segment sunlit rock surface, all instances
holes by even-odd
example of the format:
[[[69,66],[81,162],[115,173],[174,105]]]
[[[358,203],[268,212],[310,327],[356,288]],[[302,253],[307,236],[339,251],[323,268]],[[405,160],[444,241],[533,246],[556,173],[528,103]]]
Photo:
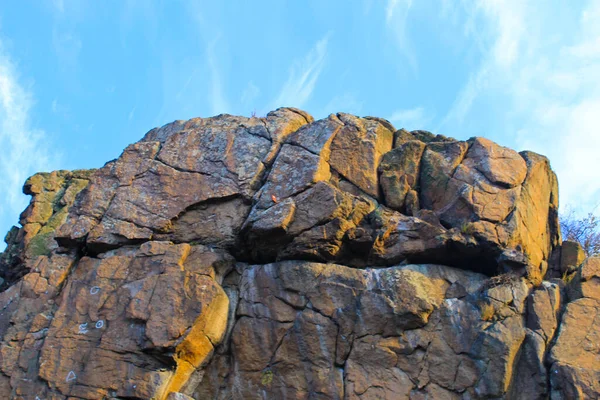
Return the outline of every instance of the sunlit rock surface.
[[[33,197],[19,224],[7,236],[8,248],[0,257],[0,398],[35,399],[565,399],[598,398],[600,377],[600,260],[584,258],[573,243],[562,246],[557,215],[559,185],[547,159],[532,152],[518,153],[481,137],[460,141],[423,131],[396,130],[387,120],[339,113],[317,121],[303,111],[283,107],[260,119],[226,115],[175,122],[153,130],[99,170],[37,174],[28,180],[23,191]]]

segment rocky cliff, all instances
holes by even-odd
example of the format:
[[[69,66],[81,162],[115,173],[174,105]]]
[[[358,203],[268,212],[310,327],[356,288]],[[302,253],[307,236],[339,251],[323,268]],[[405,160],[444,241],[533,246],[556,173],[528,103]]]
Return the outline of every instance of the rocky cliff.
[[[24,190],[33,200],[7,238],[8,247],[0,259],[0,398],[37,399],[567,399],[597,398],[600,388],[600,258],[584,260],[575,243],[562,245],[557,217],[557,180],[546,157],[529,152],[518,153],[480,137],[460,141],[423,131],[396,130],[387,120],[338,113],[317,121],[303,111],[283,107],[260,119],[227,115],[175,122],[153,130],[99,170],[36,174],[26,182]]]

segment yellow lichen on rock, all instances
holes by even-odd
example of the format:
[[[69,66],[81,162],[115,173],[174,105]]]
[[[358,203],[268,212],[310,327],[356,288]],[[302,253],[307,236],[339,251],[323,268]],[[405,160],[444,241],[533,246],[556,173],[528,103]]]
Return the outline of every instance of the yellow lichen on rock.
[[[175,360],[177,365],[175,372],[169,381],[163,394],[159,399],[166,399],[169,393],[174,392],[179,392],[188,381],[193,372],[207,362],[212,354],[215,346],[222,341],[226,330],[229,304],[229,300],[222,288],[220,292],[212,301],[204,306],[201,314],[196,321],[185,338],[176,348]]]

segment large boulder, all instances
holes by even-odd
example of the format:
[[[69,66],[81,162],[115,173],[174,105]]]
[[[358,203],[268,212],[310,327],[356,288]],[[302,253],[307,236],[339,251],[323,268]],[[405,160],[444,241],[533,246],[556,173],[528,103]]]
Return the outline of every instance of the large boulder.
[[[47,398],[60,394],[77,398],[94,399],[106,397],[161,398],[184,387],[196,369],[203,365],[223,338],[227,323],[228,297],[218,283],[219,276],[232,266],[230,257],[202,246],[176,245],[166,242],[149,242],[137,248],[124,247],[105,254],[98,258],[86,257],[77,260],[71,255],[40,256],[34,269],[17,284],[0,294],[0,318],[3,322],[0,332],[2,336],[0,370],[9,378],[14,395]]]
[[[292,109],[282,109],[268,114],[266,119],[237,117],[226,115],[174,123],[148,133],[143,140],[128,147],[119,159],[107,164],[94,175],[84,194],[71,211],[66,223],[57,233],[57,238],[61,244],[85,243],[91,250],[98,252],[128,244],[144,242],[160,235],[160,239],[232,243],[242,222],[225,214],[212,223],[221,227],[211,235],[200,229],[192,235],[186,228],[193,220],[206,214],[201,211],[216,204],[237,209],[243,214],[244,206],[262,185],[265,175],[287,136],[313,119],[305,113]]]
[[[195,395],[201,399],[286,398],[359,399],[468,398],[535,398],[513,393],[512,386],[517,377],[515,369],[542,371],[541,375],[527,381],[526,385],[536,384],[541,388],[540,399],[547,394],[544,362],[545,342],[539,344],[542,354],[534,364],[524,354],[529,333],[525,313],[530,286],[522,277],[492,282],[484,275],[439,265],[426,264],[360,270],[334,264],[288,261],[279,263],[243,267],[237,283],[238,303],[229,349],[213,358]],[[552,313],[553,309],[549,304],[546,309],[541,305],[531,312],[542,320],[547,312]]]
[[[59,243],[68,247],[83,245],[94,253],[151,240],[200,243],[220,247],[249,262],[270,262],[280,259],[306,259],[360,266],[372,264],[389,265],[399,262],[442,262],[490,274],[512,271],[540,281],[545,274],[551,252],[558,244],[556,179],[545,158],[529,152],[519,154],[480,137],[462,143],[422,131],[394,133],[391,124],[378,118],[361,118],[341,113],[316,121],[297,109],[280,109],[261,119],[221,115],[213,118],[178,121],[148,133],[143,140],[128,147],[121,157],[97,171],[56,236]]]
[[[0,398],[31,399],[411,399],[564,399],[597,397],[599,376],[597,304],[600,300],[598,259],[584,260],[559,239],[557,181],[546,158],[530,152],[517,153],[481,137],[460,141],[423,131],[397,130],[385,119],[337,113],[316,121],[304,111],[282,107],[259,119],[225,115],[174,122],[152,130],[99,170],[34,174],[23,189],[33,197],[17,228],[7,234],[8,249],[0,255]]]

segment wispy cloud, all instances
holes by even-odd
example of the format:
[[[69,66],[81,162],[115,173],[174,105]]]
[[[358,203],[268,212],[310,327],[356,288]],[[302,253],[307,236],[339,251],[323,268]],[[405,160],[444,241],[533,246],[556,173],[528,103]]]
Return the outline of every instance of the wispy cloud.
[[[136,109],[136,107],[133,107],[130,111],[128,115],[128,121],[131,121],[134,117]]]
[[[358,115],[361,113],[363,106],[363,101],[358,100],[357,96],[355,94],[347,92],[334,96],[327,104],[323,109],[327,113],[340,112],[344,112]],[[326,117],[326,115],[320,115],[316,112],[315,117]]]
[[[52,4],[54,8],[57,12],[63,13],[64,11],[64,0],[52,0]]]
[[[50,170],[51,166],[56,164],[56,154],[50,159],[50,151],[44,131],[31,127],[30,114],[34,101],[28,87],[23,86],[15,64],[0,42],[0,149],[0,186],[2,190],[2,196],[0,200],[0,228],[4,233],[11,223],[16,223],[18,215],[24,208],[27,203],[27,198],[21,194],[21,188],[26,178],[32,174],[41,170]]]
[[[600,18],[600,3],[591,1],[581,12],[578,25],[579,30],[572,32],[572,41],[550,49],[541,55],[538,62],[524,68],[523,75],[529,77],[529,87],[520,87],[524,82],[514,88],[514,93],[535,105],[530,117],[519,133],[518,139],[521,146],[531,148],[549,156],[559,177],[562,204],[567,205],[585,212],[592,209],[600,197],[600,180],[597,175],[600,170],[600,136],[597,131],[600,124],[600,48],[600,26],[596,23]]]
[[[251,106],[252,104],[260,94],[260,89],[253,81],[249,81],[241,96],[241,101],[244,106]]]
[[[191,73],[188,78],[174,97],[178,100],[181,100],[184,96],[188,94],[188,89],[190,85],[195,78],[198,70],[199,69],[195,68],[194,69]]]
[[[70,117],[70,111],[69,107],[61,103],[56,99],[54,99],[51,104],[51,111],[55,114],[61,117],[66,119]]]
[[[596,178],[600,167],[600,136],[597,131],[600,123],[600,27],[597,22],[600,18],[600,4],[594,1],[577,3],[577,8],[567,6],[569,12],[579,12],[579,19],[568,22],[567,13],[562,13],[560,4],[540,9],[530,1],[486,1],[473,8],[464,3],[465,13],[473,14],[466,35],[480,37],[489,46],[482,46],[481,62],[458,94],[442,125],[459,126],[468,119],[477,118],[475,108],[480,98],[496,112],[507,116],[501,121],[502,126],[513,127],[513,132],[506,132],[508,139],[512,138],[516,147],[535,151],[548,156],[559,178],[562,205],[585,209],[591,207],[600,195],[600,179]],[[561,29],[569,34],[558,34],[555,21],[561,21]]]
[[[467,83],[460,91],[456,97],[449,111],[438,125],[436,131],[441,130],[452,123],[459,125],[463,123],[471,108],[477,96],[485,89],[488,82],[489,69],[487,65],[482,65],[480,69],[470,76]]]
[[[83,42],[81,37],[77,31],[77,27],[84,17],[86,9],[84,2],[61,0],[52,0],[52,20],[51,41],[55,59],[58,64],[59,70],[68,79],[64,80],[71,85],[78,85],[76,72],[78,72],[80,55],[83,47]]]
[[[389,23],[391,22],[394,15],[395,12],[396,14],[396,9],[399,5],[400,4],[400,0],[388,0],[386,7],[386,22]],[[408,3],[408,7],[410,7],[412,2],[410,0],[406,3]]]
[[[423,107],[418,107],[411,109],[404,109],[395,111],[392,115],[386,118],[395,125],[409,130],[420,129],[424,129],[427,124],[431,121],[431,117],[427,115]]]
[[[293,106],[301,108],[308,100],[311,96],[315,88],[316,83],[322,71],[325,62],[330,34],[329,33],[319,40],[304,58],[300,60],[296,60],[290,68],[289,76],[282,88],[278,96],[270,108],[273,109],[284,106]]]
[[[412,46],[407,36],[407,27],[408,17],[412,4],[412,0],[388,0],[385,11],[386,23],[386,27],[394,39],[401,53],[406,59],[413,73],[416,74],[418,70],[418,65],[416,56]]]
[[[462,124],[477,97],[488,90],[498,81],[500,76],[510,76],[520,50],[527,35],[526,28],[527,6],[526,1],[500,0],[498,1],[482,2],[475,5],[465,2],[452,3],[466,15],[466,21],[464,27],[464,34],[478,43],[481,53],[481,61],[457,96],[450,110],[437,128],[441,129],[449,124]],[[444,12],[448,14],[448,8],[453,7],[446,2]]]
[[[209,99],[211,110],[214,115],[231,111],[229,104],[224,93],[220,71],[217,58],[215,52],[215,48],[219,39],[218,37],[207,45],[206,50],[206,54],[210,75],[210,90],[211,94]]]

